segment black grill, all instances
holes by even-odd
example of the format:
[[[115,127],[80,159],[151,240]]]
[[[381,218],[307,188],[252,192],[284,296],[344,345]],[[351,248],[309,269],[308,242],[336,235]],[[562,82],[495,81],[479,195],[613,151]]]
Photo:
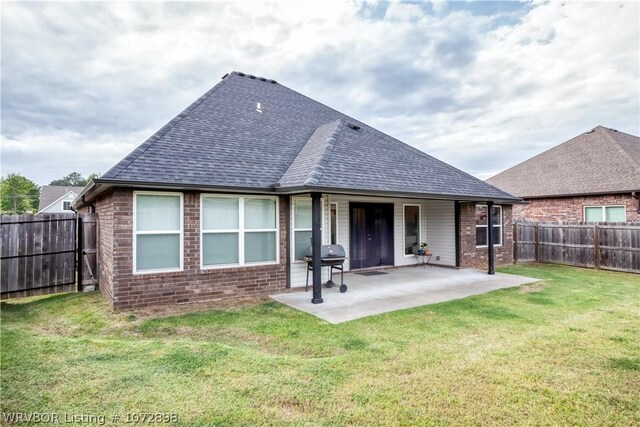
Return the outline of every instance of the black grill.
[[[335,269],[341,272],[341,284],[339,288],[340,292],[343,293],[347,291],[347,287],[343,281],[343,265],[346,258],[346,254],[343,245],[321,245],[321,267],[329,267],[330,271],[330,276],[329,281],[324,285],[328,288],[333,287],[334,283],[332,279],[333,270]],[[309,271],[313,271],[312,259],[313,253],[313,249],[311,245],[306,250],[305,255],[302,259],[307,262],[307,276],[305,290],[308,290]]]

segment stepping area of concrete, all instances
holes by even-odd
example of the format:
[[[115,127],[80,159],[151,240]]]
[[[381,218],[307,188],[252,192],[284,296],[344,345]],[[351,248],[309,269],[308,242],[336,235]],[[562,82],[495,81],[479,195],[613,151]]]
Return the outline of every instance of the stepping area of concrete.
[[[502,273],[489,275],[484,271],[473,269],[456,269],[433,266],[411,267],[379,270],[387,274],[371,275],[363,275],[355,273],[345,273],[344,280],[348,287],[347,293],[340,293],[336,286],[329,289],[323,286],[322,294],[324,302],[320,304],[311,304],[311,285],[308,292],[294,292],[271,295],[272,299],[318,317],[332,323],[339,323],[373,315],[430,304],[459,299],[500,289],[514,287],[539,281],[540,279]],[[339,274],[334,276],[334,281],[339,282]]]

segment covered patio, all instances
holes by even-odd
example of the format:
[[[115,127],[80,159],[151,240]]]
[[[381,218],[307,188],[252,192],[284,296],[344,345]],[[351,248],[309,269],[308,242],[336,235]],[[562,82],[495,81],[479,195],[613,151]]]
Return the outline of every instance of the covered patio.
[[[310,298],[311,286],[309,292],[286,293],[271,295],[272,299],[318,317],[331,323],[339,323],[388,312],[463,298],[504,288],[514,287],[539,281],[539,279],[502,273],[490,275],[483,271],[475,269],[458,269],[430,266],[425,268],[420,266],[371,271],[345,274],[344,281],[348,286],[348,291],[342,295],[336,288],[324,289],[323,296],[324,304],[313,304]]]

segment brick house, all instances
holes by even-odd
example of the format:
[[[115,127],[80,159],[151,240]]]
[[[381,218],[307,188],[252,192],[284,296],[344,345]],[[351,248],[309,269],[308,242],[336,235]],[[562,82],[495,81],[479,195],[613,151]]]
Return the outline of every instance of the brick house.
[[[341,244],[347,253],[346,270],[408,266],[418,263],[414,254],[421,242],[428,242],[433,264],[451,267],[481,267],[493,273],[493,264],[512,262],[512,205],[521,200],[444,163],[365,124],[306,97],[274,81],[237,72],[230,74],[105,174],[88,185],[74,202],[74,207],[98,213],[98,273],[100,290],[115,309],[265,295],[305,285],[306,264],[299,259],[313,242],[313,263],[319,263],[319,244]],[[321,274],[313,274],[313,302],[321,303]]]
[[[640,138],[612,129],[599,126],[593,129],[523,162],[488,179],[488,183],[526,200],[526,204],[513,205],[513,218],[517,220],[545,221],[628,222],[640,222]]]

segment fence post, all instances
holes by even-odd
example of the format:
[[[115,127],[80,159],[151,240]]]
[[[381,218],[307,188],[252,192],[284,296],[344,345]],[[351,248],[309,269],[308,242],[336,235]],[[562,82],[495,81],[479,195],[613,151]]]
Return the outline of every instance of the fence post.
[[[594,227],[594,266],[597,271],[599,268],[599,251],[600,253],[599,244],[599,228],[597,224]]]
[[[536,223],[535,228],[535,237],[534,241],[535,241],[534,247],[535,253],[535,260],[536,262],[540,262],[539,257],[539,225],[540,224]]]
[[[518,260],[518,236],[517,229],[518,231],[518,226],[517,222],[514,222],[513,227],[513,247],[514,263],[517,264]]]
[[[77,243],[76,247],[77,255],[77,288],[78,292],[83,292],[83,277],[84,273],[83,258],[83,238],[84,240],[83,231],[83,222],[81,214],[77,213]]]

